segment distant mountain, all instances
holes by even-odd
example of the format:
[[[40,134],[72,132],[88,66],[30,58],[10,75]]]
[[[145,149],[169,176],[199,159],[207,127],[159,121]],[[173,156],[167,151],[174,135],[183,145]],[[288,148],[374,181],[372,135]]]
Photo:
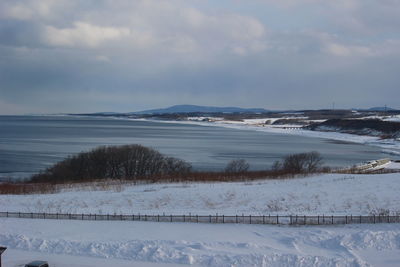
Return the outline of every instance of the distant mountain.
[[[184,113],[261,113],[268,112],[270,111],[260,108],[249,108],[227,107],[214,107],[208,106],[186,105],[176,105],[167,108],[159,109],[146,110],[137,112],[133,112],[132,114],[161,114]]]

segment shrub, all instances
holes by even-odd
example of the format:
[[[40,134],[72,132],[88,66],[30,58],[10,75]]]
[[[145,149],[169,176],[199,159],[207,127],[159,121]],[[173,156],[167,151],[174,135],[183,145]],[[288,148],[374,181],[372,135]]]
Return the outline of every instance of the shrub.
[[[88,152],[84,152],[70,157],[60,162],[49,168],[42,173],[32,177],[32,182],[42,182],[44,181],[53,182],[80,181],[98,179],[133,179],[142,178],[159,175],[168,175],[188,173],[191,169],[191,165],[183,160],[165,156],[153,149],[138,145],[125,145],[123,146],[105,146],[94,149]]]
[[[230,173],[240,173],[247,172],[250,166],[249,165],[246,160],[242,159],[234,159],[236,160],[231,160],[227,165],[225,169],[225,172]]]

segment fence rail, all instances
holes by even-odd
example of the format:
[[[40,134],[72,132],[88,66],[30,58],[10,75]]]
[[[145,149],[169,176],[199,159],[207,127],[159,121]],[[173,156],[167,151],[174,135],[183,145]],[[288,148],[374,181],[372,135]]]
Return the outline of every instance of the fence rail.
[[[340,216],[334,215],[329,216],[325,215],[320,216],[278,215],[235,215],[231,216],[219,215],[169,215],[164,214],[160,215],[148,215],[134,214],[130,215],[122,214],[118,215],[114,214],[87,214],[43,213],[6,212],[0,212],[0,217],[35,219],[48,219],[71,220],[87,220],[110,221],[139,221],[162,222],[214,223],[247,224],[262,224],[285,225],[326,225],[349,224],[359,224],[366,223],[370,224],[379,223],[400,223],[400,216],[378,215],[361,216],[357,215]]]

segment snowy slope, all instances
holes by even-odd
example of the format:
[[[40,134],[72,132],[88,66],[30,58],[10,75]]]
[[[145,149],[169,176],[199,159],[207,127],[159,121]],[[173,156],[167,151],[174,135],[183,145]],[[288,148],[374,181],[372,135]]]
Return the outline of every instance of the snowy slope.
[[[165,264],[171,264],[177,266],[272,266],[395,266],[400,260],[400,227],[396,225],[371,225],[327,227],[283,227],[259,225],[222,225],[134,222],[105,222],[38,220],[1,218],[0,244],[9,247],[10,253],[3,256],[4,266],[15,267],[29,260],[40,259],[48,260],[52,266],[159,266]],[[126,264],[131,261],[131,265]]]
[[[117,190],[99,191],[90,191],[90,187],[66,191],[58,194],[34,195],[0,195],[1,211],[66,213],[129,214],[190,214],[207,215],[217,213],[227,215],[245,214],[256,215],[278,214],[319,215],[360,215],[377,214],[381,212],[388,212],[395,213],[400,212],[400,173],[367,175],[332,174],[328,175],[320,175],[302,178],[281,180],[262,180],[250,182],[224,183],[192,183],[170,184],[153,184],[130,186],[124,185]]]

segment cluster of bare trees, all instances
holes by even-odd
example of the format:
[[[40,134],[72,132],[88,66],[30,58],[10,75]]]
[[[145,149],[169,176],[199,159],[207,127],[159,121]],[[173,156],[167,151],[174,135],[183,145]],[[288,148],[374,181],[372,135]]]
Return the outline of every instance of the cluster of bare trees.
[[[55,182],[70,181],[79,181],[97,179],[129,179],[146,178],[146,177],[188,173],[191,169],[191,165],[183,160],[165,156],[153,149],[138,145],[125,145],[123,146],[106,146],[100,147],[88,152],[84,152],[68,158],[56,164],[44,172],[32,177],[32,181],[51,181]]]
[[[31,182],[48,182],[52,183],[75,182],[104,179],[144,180],[165,181],[211,180],[215,179],[229,180],[262,177],[276,177],[280,175],[317,172],[321,170],[322,158],[318,152],[312,152],[288,155],[281,161],[275,162],[271,170],[259,171],[249,171],[250,164],[243,159],[236,159],[229,162],[226,167],[224,172],[218,173],[191,172],[191,165],[185,161],[175,158],[165,156],[153,149],[139,145],[125,145],[123,146],[104,146],[69,157],[42,172],[32,177]]]
[[[246,172],[248,171],[250,166],[248,162],[247,164],[247,161],[243,159],[237,159],[230,161],[227,165],[224,172],[231,173],[241,173]]]
[[[311,173],[323,170],[322,169],[322,156],[317,151],[312,151],[312,152],[293,154],[288,155],[284,157],[282,161],[276,161],[272,167],[272,171],[276,172],[285,173],[297,174],[304,173]],[[243,173],[249,171],[249,164],[243,159],[236,159],[229,162],[225,168],[225,172],[230,173]]]
[[[272,170],[281,170],[285,172],[294,173],[311,173],[315,172],[320,171],[323,163],[321,155],[315,151],[303,153],[287,155],[282,161],[276,161],[273,165]]]

